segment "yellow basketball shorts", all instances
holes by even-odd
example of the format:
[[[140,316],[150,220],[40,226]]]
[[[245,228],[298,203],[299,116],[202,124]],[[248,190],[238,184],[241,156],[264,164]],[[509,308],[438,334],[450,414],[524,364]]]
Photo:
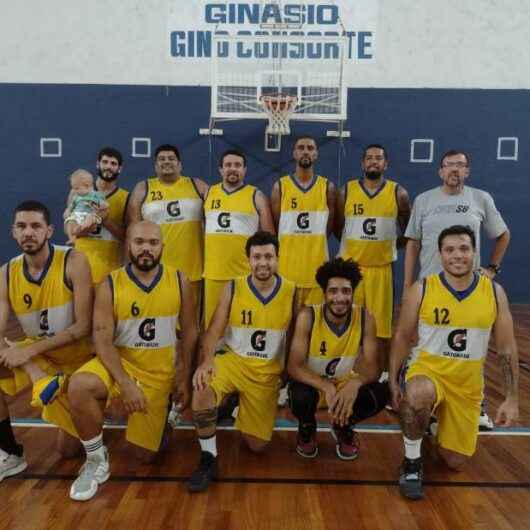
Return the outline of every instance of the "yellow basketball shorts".
[[[207,330],[225,286],[229,280],[215,280],[204,278],[204,324],[203,328]]]
[[[297,287],[297,307],[300,308],[303,306],[319,305],[324,302],[324,295],[322,290],[319,285],[318,287]]]
[[[126,435],[127,441],[135,445],[155,452],[159,450],[167,418],[169,399],[170,394],[167,389],[163,390],[151,387],[136,379],[139,386],[147,398],[147,413],[133,413],[128,416]],[[99,359],[95,358],[78,369],[76,374],[87,373],[95,375],[102,381],[108,392],[108,400],[119,397],[120,389],[110,374]],[[121,359],[122,366],[130,376],[132,371],[131,363],[124,359]]]
[[[248,434],[267,441],[271,439],[277,411],[277,402],[280,385],[280,375],[273,373],[265,373],[257,367],[252,365],[236,354],[229,352],[215,356],[215,374],[210,383],[210,387],[215,391],[218,406],[225,395],[235,392],[239,393],[239,410],[235,424],[235,427],[243,433]]]
[[[360,267],[363,278],[361,282],[357,287],[354,294],[354,303],[360,306],[364,306],[375,317],[378,338],[390,338],[392,333],[393,299],[394,295],[392,269],[392,264],[387,265],[378,267]]]
[[[416,376],[424,376],[431,380],[435,387],[436,393],[436,401],[433,409],[438,419],[437,439],[440,446],[446,449],[468,456],[472,456],[476,449],[478,434],[478,426],[481,407],[482,395],[478,395],[474,399],[461,394],[461,386],[453,384],[445,378],[428,367],[419,359],[411,363],[406,373],[406,382]]]
[[[67,395],[59,395],[53,402],[43,408],[41,416],[45,420],[61,428],[70,434],[77,437],[77,432],[71,418]],[[12,377],[0,379],[0,388],[5,394],[13,396],[32,385],[30,377],[20,368],[14,368]],[[55,363],[43,356],[36,356],[31,360],[47,374],[51,376],[60,372],[67,375],[71,375],[84,363],[80,362],[71,364],[65,363]]]

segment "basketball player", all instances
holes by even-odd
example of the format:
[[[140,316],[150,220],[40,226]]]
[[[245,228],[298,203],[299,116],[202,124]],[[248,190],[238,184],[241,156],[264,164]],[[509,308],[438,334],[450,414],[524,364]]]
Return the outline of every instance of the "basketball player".
[[[246,241],[246,251],[251,273],[231,281],[225,287],[210,325],[201,341],[201,363],[193,377],[193,397],[192,401],[193,419],[199,439],[201,453],[199,466],[189,479],[188,488],[191,492],[205,491],[217,470],[216,422],[217,416],[217,407],[226,394],[239,392],[239,410],[235,425],[250,449],[258,453],[264,450],[271,438],[274,425],[287,331],[292,318],[295,290],[295,285],[276,274],[278,258],[278,242],[275,236],[267,232],[257,232]],[[225,352],[214,356],[217,342],[224,334]]]
[[[361,279],[359,267],[354,261],[336,258],[319,266],[315,276],[323,292],[325,303],[303,308],[298,316],[288,362],[288,371],[291,379],[289,386],[290,403],[293,413],[299,421],[297,445],[296,450],[300,456],[314,458],[318,452],[316,437],[317,426],[315,416],[317,408],[327,406],[332,420],[332,434],[336,441],[336,455],[343,460],[352,460],[358,456],[359,444],[354,429],[355,423],[374,415],[384,408],[389,398],[388,384],[376,382],[380,374],[378,363],[375,320],[367,310],[353,304],[354,291]]]
[[[342,233],[339,255],[346,259],[351,258],[360,265],[362,280],[354,295],[356,304],[365,306],[375,318],[377,334],[380,345],[380,360],[382,370],[388,370],[388,345],[392,330],[392,320],[394,296],[392,263],[397,259],[397,243],[403,240],[398,238],[398,231],[404,232],[410,215],[410,204],[407,191],[400,185],[384,176],[389,162],[385,148],[378,144],[370,144],[364,150],[361,166],[364,176],[357,180],[350,180],[338,195],[337,216],[338,231]]]
[[[106,481],[110,476],[108,452],[102,439],[103,411],[107,400],[119,395],[128,413],[126,439],[135,446],[137,454],[142,461],[150,462],[159,450],[166,421],[170,395],[176,382],[177,398],[185,406],[189,399],[191,357],[197,338],[197,330],[189,284],[182,274],[172,267],[160,264],[163,246],[160,226],[148,221],[141,221],[128,227],[127,242],[131,263],[111,273],[97,289],[94,311],[94,338],[97,357],[81,367],[71,378],[68,391],[73,423],[69,427],[79,436],[86,452],[86,461],[70,490],[70,498],[81,501],[88,500],[96,494],[99,485]],[[181,353],[177,374],[175,369],[177,337],[177,326],[182,336]]]
[[[123,156],[117,149],[110,147],[104,147],[98,153],[96,165],[98,176],[95,183],[96,190],[102,192],[105,197],[106,205],[95,209],[94,213],[103,221],[100,225],[95,225],[85,232],[78,235],[74,247],[85,254],[89,262],[94,283],[98,283],[109,273],[120,266],[122,259],[122,245],[125,235],[125,217],[129,196],[129,192],[122,188],[118,187],[118,178],[123,166]]]
[[[205,234],[205,259],[204,276],[205,280],[204,319],[204,328],[208,327],[224,287],[228,281],[249,273],[248,259],[245,254],[245,241],[259,229],[274,233],[274,229],[269,202],[265,195],[255,187],[244,183],[247,168],[245,154],[235,150],[227,150],[219,159],[219,171],[223,180],[209,189],[204,205],[206,223]]]
[[[400,491],[407,499],[423,498],[421,442],[432,411],[436,411],[438,422],[437,440],[440,455],[450,469],[459,469],[475,453],[484,382],[483,373],[491,329],[494,329],[498,355],[503,369],[506,396],[497,413],[496,424],[506,427],[518,419],[518,358],[512,319],[505,291],[487,276],[473,271],[477,245],[474,231],[466,226],[456,225],[442,230],[438,238],[438,245],[443,271],[415,283],[406,293],[392,347],[390,370],[390,381],[394,407],[399,410],[405,448],[405,456],[400,473]],[[402,362],[409,356],[411,340],[418,332],[419,340],[408,363],[404,394],[398,384],[398,373]]]
[[[12,259],[0,269],[0,481],[4,478],[23,471],[27,466],[23,453],[23,447],[16,442],[12,431],[5,395],[14,396],[33,384],[32,403],[36,406],[44,406],[42,415],[44,419],[56,423],[65,414],[66,396],[62,395],[51,402],[53,395],[45,395],[53,387],[52,394],[61,389],[63,377],[54,377],[56,373],[71,374],[91,357],[91,347],[88,337],[90,333],[93,297],[90,270],[87,260],[81,253],[65,247],[53,246],[49,241],[53,233],[49,212],[46,206],[36,201],[25,201],[15,208],[12,235],[23,253]],[[16,316],[26,336],[26,340],[8,346],[4,339],[11,309]],[[71,455],[78,445],[77,441],[60,432],[58,442],[58,450],[65,455]]]
[[[180,152],[176,146],[165,144],[156,148],[154,156],[156,177],[150,178],[137,184],[132,192],[128,210],[128,225],[145,218],[161,226],[164,242],[164,253],[161,262],[182,271],[190,283],[190,287],[195,305],[199,307],[201,282],[203,271],[203,201],[208,189],[207,183],[199,179],[181,175],[182,167]]]
[[[282,250],[279,259],[279,273],[284,277],[294,282],[300,297],[300,305],[309,305],[322,303],[322,291],[316,282],[315,275],[317,268],[328,259],[328,243],[327,238],[333,228],[336,197],[336,189],[334,184],[324,177],[315,174],[314,166],[318,158],[318,147],[315,139],[310,136],[301,136],[295,141],[293,151],[296,168],[294,174],[284,176],[274,183],[271,196],[271,207]]]

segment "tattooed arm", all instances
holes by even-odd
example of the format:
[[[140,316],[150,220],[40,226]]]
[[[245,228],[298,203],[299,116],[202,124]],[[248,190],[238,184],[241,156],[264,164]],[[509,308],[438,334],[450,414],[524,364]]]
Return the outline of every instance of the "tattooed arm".
[[[498,305],[498,313],[494,328],[497,351],[501,364],[503,373],[506,398],[499,408],[495,419],[495,423],[500,426],[506,427],[511,425],[518,419],[519,411],[518,397],[519,377],[519,369],[517,347],[514,332],[512,316],[510,311],[507,297],[502,287],[498,284],[494,284]]]

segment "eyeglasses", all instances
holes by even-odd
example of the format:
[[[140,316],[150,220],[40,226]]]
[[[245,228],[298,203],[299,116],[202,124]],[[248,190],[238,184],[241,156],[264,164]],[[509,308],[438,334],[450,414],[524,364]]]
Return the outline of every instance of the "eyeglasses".
[[[447,162],[442,165],[442,167],[452,168],[456,168],[455,167],[459,169],[468,167],[468,165],[466,162],[458,161],[456,162]]]

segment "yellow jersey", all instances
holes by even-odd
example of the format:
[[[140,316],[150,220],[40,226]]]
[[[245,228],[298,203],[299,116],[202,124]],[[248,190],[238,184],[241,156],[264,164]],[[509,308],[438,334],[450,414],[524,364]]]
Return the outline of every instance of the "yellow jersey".
[[[398,206],[397,201],[398,184],[390,180],[384,180],[380,188],[374,193],[370,193],[361,180],[352,180],[347,183],[345,190],[345,208],[344,212],[345,222],[340,245],[339,255],[346,259],[351,258],[362,266],[381,266],[390,264],[397,259],[396,241],[398,232],[397,227]]]
[[[325,304],[309,307],[313,318],[307,359],[309,368],[320,376],[340,380],[348,376],[352,371],[359,352],[363,333],[364,315],[362,307],[354,305],[351,310],[347,320],[340,329],[328,319],[325,310]]]
[[[102,225],[99,225],[94,231],[86,236],[76,239],[75,246],[76,250],[83,252],[87,258],[90,266],[94,283],[98,283],[102,280],[112,271],[121,266],[122,258],[122,242],[115,237],[111,232]],[[125,217],[129,196],[129,192],[121,188],[115,188],[105,199],[109,206],[109,219],[117,225],[125,227]]]
[[[112,291],[115,326],[114,344],[122,357],[131,363],[133,370],[132,376],[136,377],[148,386],[165,390],[171,389],[175,374],[178,319],[181,306],[181,287],[177,270],[168,266],[160,265],[158,273],[149,286],[145,286],[135,275],[131,263],[111,273],[109,283]]]
[[[306,188],[301,187],[295,177],[288,175],[280,179],[279,184],[281,199],[281,210],[279,224],[279,241],[280,245],[279,260],[279,273],[295,283],[297,287],[310,288],[317,287],[315,276],[316,271],[320,265],[329,259],[327,237],[327,227],[329,212],[327,201],[328,180],[321,176],[315,176],[311,184]]]
[[[206,225],[205,230],[205,258],[204,277],[213,280],[229,280],[249,273],[250,269],[245,251],[246,240],[257,231],[259,226],[259,217],[255,201],[257,190],[254,186],[245,185],[231,192],[226,191],[221,182],[210,187],[204,205]]]
[[[423,281],[423,297],[419,312],[418,334],[419,338],[418,345],[414,348],[410,363],[417,360],[434,372],[460,388],[462,396],[476,397],[481,395],[483,388],[483,366],[486,358],[491,330],[497,316],[497,305],[493,282],[485,276],[474,273],[473,282],[466,291],[458,292],[449,285],[443,273],[428,276]]]
[[[203,201],[193,179],[189,177],[181,176],[173,183],[166,183],[157,178],[149,178],[146,182],[146,194],[141,207],[142,218],[160,225],[162,232],[164,244],[162,263],[175,268],[183,272],[189,281],[198,281],[202,278],[203,268]]]
[[[295,292],[294,284],[278,275],[275,276],[276,284],[272,292],[266,298],[257,290],[250,275],[231,280],[232,296],[228,325],[225,331],[224,342],[229,350],[240,356],[243,361],[265,373],[272,374],[279,374],[283,368],[287,332],[292,318]]]
[[[7,267],[7,281],[9,302],[27,338],[36,341],[52,336],[70,327],[75,321],[73,289],[66,278],[66,266],[69,255],[72,249],[49,244],[50,253],[48,260],[39,278],[35,279],[29,274],[23,254],[11,259]],[[57,365],[71,365],[88,361],[92,354],[93,349],[90,339],[87,337],[42,354]]]

